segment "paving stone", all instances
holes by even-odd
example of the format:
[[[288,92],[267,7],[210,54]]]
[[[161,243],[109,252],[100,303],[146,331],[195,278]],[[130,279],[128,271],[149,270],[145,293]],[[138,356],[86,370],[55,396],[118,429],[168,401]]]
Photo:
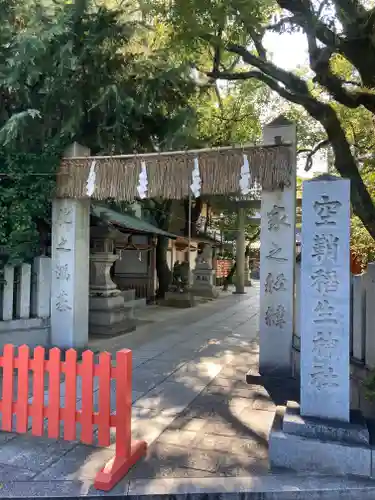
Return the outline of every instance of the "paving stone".
[[[10,433],[2,431],[0,433],[0,447],[2,446],[9,441],[16,438],[19,435],[15,433]],[[16,422],[14,418],[13,426],[15,427]]]
[[[242,381],[235,380],[222,378],[215,378],[212,382],[203,392],[203,394],[222,395],[228,397],[228,396],[246,398],[252,398],[259,394],[264,394],[268,395],[266,391],[258,386],[251,386]]]
[[[174,382],[170,382],[167,380],[156,387],[135,402],[136,407],[162,410],[167,409],[171,412],[179,413],[185,409],[200,393],[204,389],[205,385],[196,385],[193,387],[188,387],[181,383]]]
[[[143,357],[141,356],[133,356],[132,363],[133,370],[141,366],[145,363],[149,361],[154,358]]]
[[[77,445],[75,442],[71,442],[59,440],[58,441],[46,438],[39,438],[32,436],[24,435],[11,440],[2,447],[0,451],[0,463],[31,470],[39,473],[67,452]]]
[[[171,372],[161,373],[156,371],[143,369],[139,368],[133,372],[132,385],[133,390],[144,394],[165,380]]]
[[[227,365],[223,367],[223,368],[220,372],[220,377],[225,378],[230,378],[235,380],[239,380],[241,381],[246,379],[246,374],[249,370],[249,366],[247,365],[242,365],[244,366],[238,365]]]
[[[17,481],[22,481],[31,480],[35,476],[36,472],[31,470],[13,466],[5,464],[0,464],[0,482]],[[0,487],[0,496],[2,496],[1,493],[1,484]]]
[[[146,370],[155,373],[163,375],[166,377],[175,371],[183,366],[183,363],[179,359],[167,360],[161,360],[156,357],[156,358],[149,360],[143,364],[142,364],[140,368],[135,370],[134,373],[136,374],[138,370],[141,371]]]
[[[252,439],[247,439],[234,436],[222,436],[204,433],[204,431],[197,434],[196,438],[192,446],[196,447],[203,450],[220,452],[224,454],[230,454],[234,455],[267,459],[268,444],[266,440],[257,436]]]
[[[222,455],[217,473],[223,476],[243,476],[247,477],[256,474],[266,474],[269,468],[267,453],[263,456],[257,456],[245,454],[240,455],[239,453],[233,454],[227,453]]]
[[[266,397],[262,398],[258,397],[254,400],[253,399],[252,409],[257,410],[262,410],[266,411],[275,412],[276,410],[276,406],[274,402],[270,399]]]
[[[233,397],[229,397],[227,398],[209,394],[207,395],[202,394],[195,399],[190,406],[191,409],[201,409],[203,415],[220,414],[224,416],[228,415],[228,417],[238,415],[246,408],[252,407],[253,401],[247,398]]]
[[[197,433],[201,431],[207,423],[206,419],[194,418],[186,418],[179,416],[173,420],[168,429],[173,430],[179,430]]]
[[[83,445],[79,445],[71,450],[45,470],[36,476],[34,480],[68,480],[72,481],[86,479],[94,479],[97,473],[114,455],[113,450],[103,449]]]
[[[206,477],[213,474],[218,470],[220,462],[220,453],[210,453],[196,448],[176,446],[158,442],[149,448],[146,459],[136,466],[129,476],[129,479],[148,477]]]
[[[180,430],[170,430],[168,427],[166,431],[165,431],[159,436],[158,441],[159,442],[170,444],[178,446],[183,446],[183,447],[192,445],[195,440],[196,440],[197,436],[196,432],[192,431]]]
[[[164,412],[151,412],[147,410],[144,413],[142,408],[133,408],[132,429],[132,438],[135,440],[144,440],[150,445],[164,432],[173,421],[176,416],[168,410]]]
[[[251,409],[247,408],[240,413],[239,420],[243,426],[244,426],[248,429],[249,433],[254,433],[264,439],[268,439],[270,433],[274,418],[275,412]]]

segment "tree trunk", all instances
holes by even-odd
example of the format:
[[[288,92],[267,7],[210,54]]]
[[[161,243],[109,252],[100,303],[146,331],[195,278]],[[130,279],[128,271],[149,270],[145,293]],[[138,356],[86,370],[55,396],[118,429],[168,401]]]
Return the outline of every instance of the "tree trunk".
[[[157,298],[164,298],[165,294],[168,290],[168,288],[171,278],[171,271],[168,266],[167,255],[168,243],[169,239],[167,237],[159,236],[158,237],[156,248],[155,263],[158,282],[158,289],[156,294]],[[154,212],[154,217],[157,224],[158,228],[168,232],[171,212],[172,200],[159,201],[150,199],[148,209]]]
[[[171,279],[171,271],[169,268],[167,260],[168,238],[159,235],[156,250],[156,270],[159,284],[157,292],[157,298],[160,299],[164,298],[169,286]]]

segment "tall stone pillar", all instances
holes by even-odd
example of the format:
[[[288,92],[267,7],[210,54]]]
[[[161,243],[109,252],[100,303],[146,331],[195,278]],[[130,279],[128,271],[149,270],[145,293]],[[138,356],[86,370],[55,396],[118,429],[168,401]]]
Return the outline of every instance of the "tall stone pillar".
[[[245,294],[245,219],[246,213],[244,207],[238,207],[237,224],[236,252],[236,267],[235,294]]]
[[[292,372],[291,356],[294,312],[294,284],[295,248],[296,190],[296,125],[283,117],[279,117],[263,129],[263,144],[290,143],[292,152],[291,156],[292,170],[290,185],[278,190],[270,191],[262,190],[261,213],[260,281],[260,350],[259,369],[261,374],[288,375]]]
[[[88,342],[89,273],[90,204],[90,200],[54,199],[52,203],[52,256],[51,269],[52,273],[51,288],[51,345],[62,348],[84,348]],[[87,148],[75,144],[66,152],[65,156],[88,156],[90,152]]]

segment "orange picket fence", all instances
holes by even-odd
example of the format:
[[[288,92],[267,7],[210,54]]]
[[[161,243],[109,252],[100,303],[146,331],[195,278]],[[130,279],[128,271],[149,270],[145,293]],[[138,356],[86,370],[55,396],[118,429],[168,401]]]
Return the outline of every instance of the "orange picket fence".
[[[63,423],[63,439],[70,441],[77,439],[77,422],[81,427],[80,442],[90,445],[94,443],[94,430],[93,426],[97,426],[97,441],[100,446],[110,446],[110,427],[116,428],[115,455],[96,476],[95,487],[100,490],[109,491],[147,451],[147,444],[143,441],[131,442],[132,372],[132,352],[126,349],[117,352],[115,364],[112,364],[111,354],[106,352],[99,353],[99,362],[95,364],[94,353],[89,350],[82,353],[82,361],[77,361],[77,353],[73,348],[66,352],[65,361],[61,361],[61,351],[57,348],[50,349],[47,360],[44,347],[36,347],[31,358],[29,346],[20,346],[16,357],[14,345],[5,345],[0,361],[2,372],[2,397],[0,401],[1,424],[0,430],[10,432],[25,433],[30,429],[29,417],[31,421],[31,434],[42,437],[47,426],[47,437],[56,439],[60,437],[60,424]],[[111,380],[116,384],[115,413],[111,413]],[[98,377],[98,411],[94,411],[94,377]],[[81,377],[81,409],[77,410],[77,377]],[[65,384],[64,397],[65,405],[61,405],[61,386]],[[48,373],[48,389],[45,388],[45,377]],[[28,394],[31,379],[32,397]],[[48,403],[45,403],[45,393],[48,393]],[[13,416],[16,421],[13,429]]]

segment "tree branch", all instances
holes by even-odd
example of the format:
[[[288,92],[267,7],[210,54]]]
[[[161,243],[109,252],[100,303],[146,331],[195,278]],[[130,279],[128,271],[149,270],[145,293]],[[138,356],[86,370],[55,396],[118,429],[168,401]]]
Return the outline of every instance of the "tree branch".
[[[292,24],[298,25],[300,24],[296,22],[296,16],[289,16],[281,18],[277,23],[272,24],[265,27],[265,31],[278,31],[282,29],[285,25],[289,24],[294,25]]]
[[[311,168],[313,164],[313,158],[318,151],[323,148],[327,147],[331,144],[330,143],[329,139],[324,139],[326,140],[321,141],[317,144],[311,149],[298,150],[297,154],[306,153],[307,153],[305,168],[305,171],[309,171]]]
[[[337,101],[352,109],[357,108],[362,105],[367,109],[373,113],[375,113],[375,95],[370,93],[357,90],[348,91],[344,86],[346,82],[332,73],[330,66],[330,58],[332,54],[331,50],[327,48],[320,49],[316,48],[310,48],[310,44],[309,42],[310,64],[311,68],[315,73],[316,75],[313,80],[324,86]]]
[[[371,87],[375,86],[375,80],[374,73],[372,69],[375,65],[375,53],[373,39],[373,35],[375,20],[375,9],[367,10],[356,0],[333,0],[335,7],[337,17],[344,16],[346,20],[346,26],[342,20],[345,36],[336,33],[320,19],[314,11],[312,1],[310,0],[276,0],[279,6],[287,10],[295,16],[295,22],[310,36],[315,36],[321,43],[334,52],[338,53],[345,57],[350,63],[354,65],[360,74],[361,79],[366,86]],[[348,14],[353,12],[353,16]]]
[[[262,60],[248,52],[246,48],[231,44],[227,50],[241,55],[244,61],[258,68],[260,71],[251,71],[239,73],[216,72],[209,75],[213,78],[232,79],[240,80],[255,78],[265,83],[282,97],[289,101],[303,106],[311,116],[321,123],[324,128],[335,155],[335,165],[341,176],[351,179],[351,193],[353,206],[356,213],[360,218],[375,240],[375,207],[359,173],[357,165],[352,153],[344,131],[335,111],[328,103],[322,102],[312,96],[305,82],[295,75],[277,67],[271,62]],[[324,145],[320,145],[315,152]]]
[[[320,20],[318,16],[314,12],[312,4],[310,0],[276,0],[280,7],[287,10],[293,14],[296,22],[298,24],[304,29],[308,23],[315,28],[317,38],[324,44],[332,48],[337,48],[341,47],[343,41],[336,33]]]
[[[231,43],[225,46],[226,50],[241,56],[243,61],[248,64],[254,66],[274,79],[281,82],[287,86],[292,88],[297,92],[305,93],[309,91],[306,82],[299,77],[290,72],[283,70],[267,60],[260,59],[252,54],[243,46]]]

